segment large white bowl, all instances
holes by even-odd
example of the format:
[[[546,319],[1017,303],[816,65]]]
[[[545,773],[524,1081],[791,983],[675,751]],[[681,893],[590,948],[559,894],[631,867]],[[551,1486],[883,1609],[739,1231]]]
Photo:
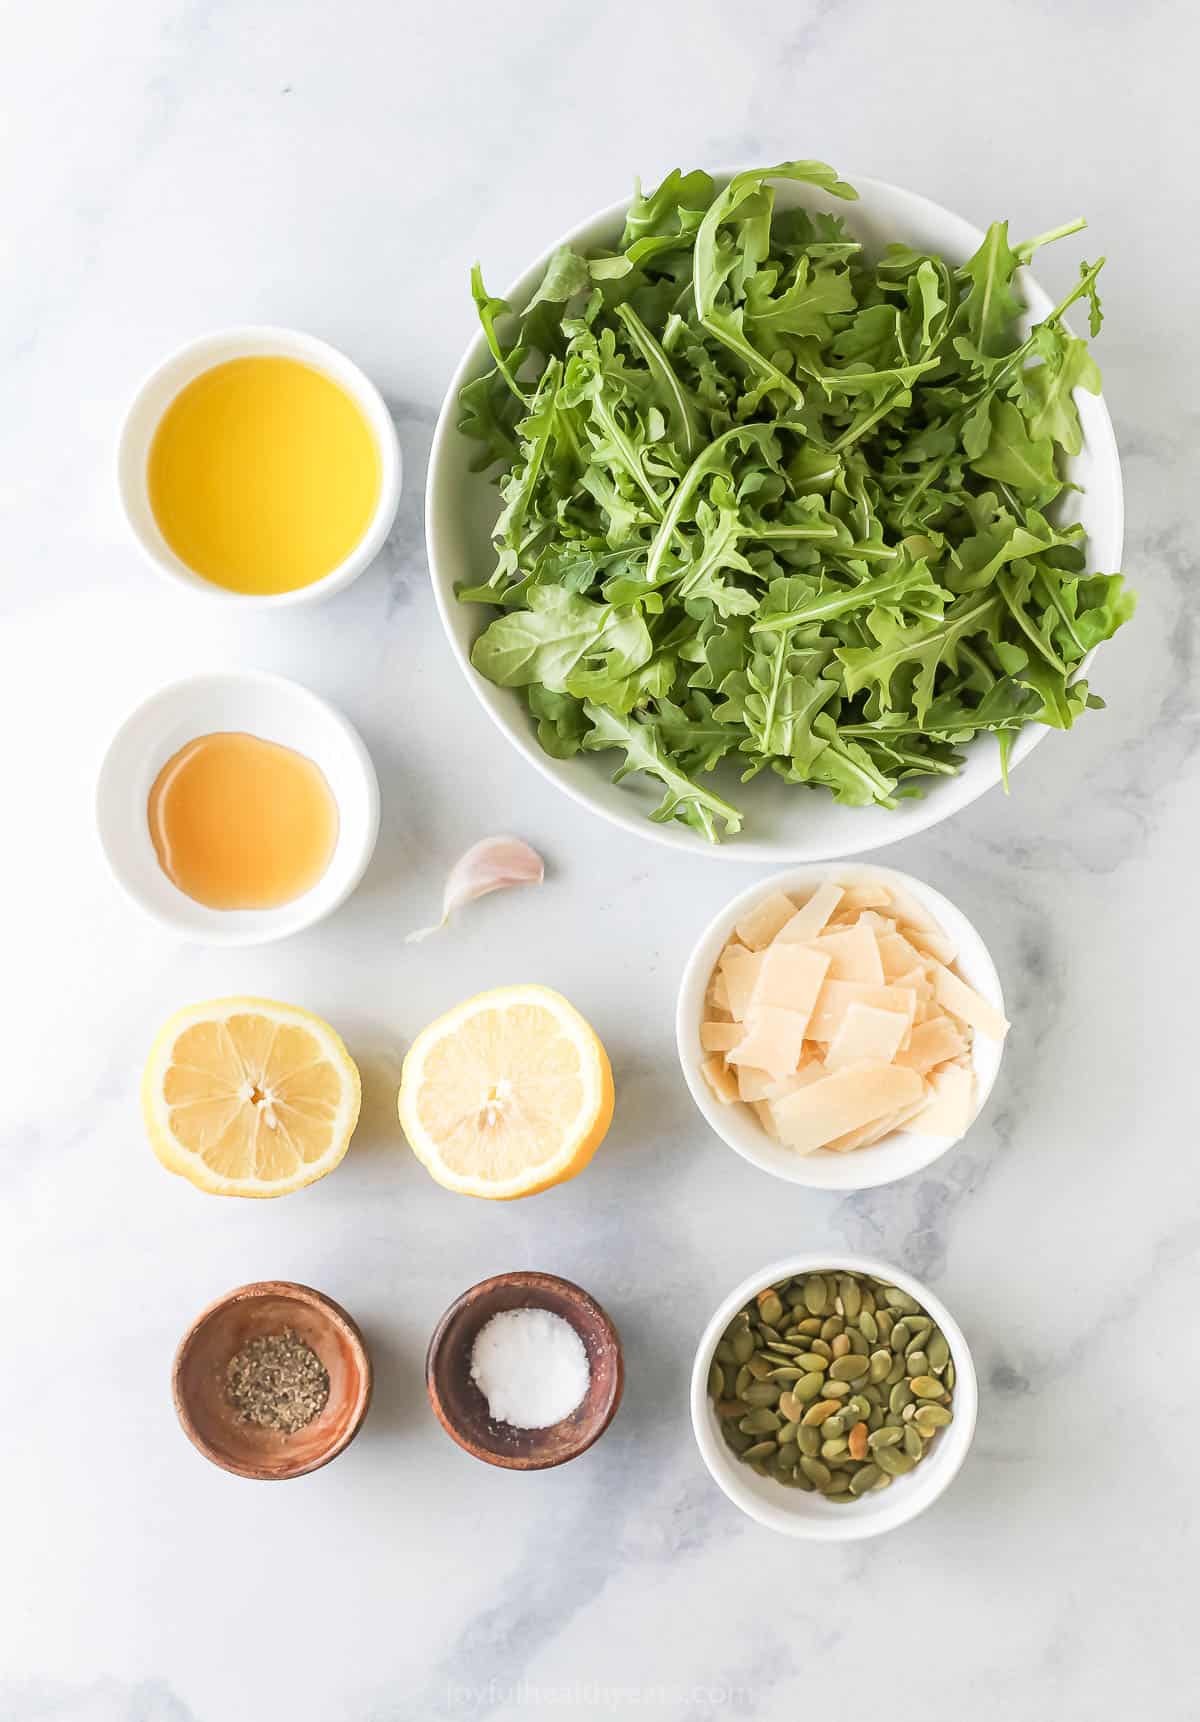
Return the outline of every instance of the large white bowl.
[[[960,909],[921,880],[900,871],[868,863],[850,862],[832,865],[811,863],[765,879],[736,896],[706,927],[687,962],[681,982],[676,1013],[676,1043],[683,1075],[696,1105],[714,1132],[742,1158],[779,1179],[812,1188],[846,1191],[878,1187],[927,1168],[963,1138],[899,1129],[868,1147],[844,1153],[821,1150],[801,1155],[768,1137],[749,1104],[717,1102],[701,1072],[703,1057],[699,1038],[706,994],[713,970],[736,925],[760,901],[775,892],[807,891],[826,880],[845,886],[877,884],[907,893],[932,916],[958,948],[956,967],[963,979],[1003,1014],[1004,1006],[999,976],[982,937]],[[1004,1044],[977,1034],[972,1047],[976,1105],[971,1125],[983,1110],[999,1072]]]
[[[743,786],[731,770],[708,778],[746,814],[743,834],[716,847],[679,822],[659,826],[648,819],[661,796],[650,781],[634,776],[615,786],[610,780],[620,756],[602,751],[559,761],[544,753],[516,690],[494,686],[472,668],[469,657],[474,640],[495,614],[487,606],[458,604],[455,586],[483,582],[495,567],[489,533],[499,508],[495,487],[486,476],[468,470],[478,447],[457,430],[459,391],[490,364],[482,333],[470,344],[452,379],[434,432],[426,491],[426,536],[435,597],[452,650],[481,704],[508,739],[544,776],[582,805],[630,831],[679,850],[759,863],[833,858],[873,850],[932,826],[976,799],[1001,779],[995,738],[982,736],[965,749],[966,762],[957,777],[930,779],[921,799],[904,800],[896,809],[841,807],[824,791],[787,784],[768,771]],[[980,229],[930,200],[879,180],[849,174],[861,197],[856,203],[842,203],[795,182],[775,182],[778,206],[835,207],[853,235],[874,250],[901,240],[961,264],[984,238]],[[1083,494],[1068,493],[1065,518],[1080,519],[1087,530],[1089,567],[1102,573],[1120,569],[1123,540],[1123,500],[1118,452],[1104,398],[1079,391],[1075,397],[1085,441],[1082,453],[1068,464],[1069,476]],[[519,308],[532,296],[552,251],[565,242],[584,252],[617,243],[628,203],[622,199],[573,228],[536,260],[503,297]],[[1025,269],[1020,284],[1032,320],[1046,316],[1054,303]],[[1046,732],[1032,723],[1022,731],[1011,752],[1012,766],[1024,759]],[[729,181],[727,172],[713,175],[719,186]]]
[[[689,1395],[694,1435],[707,1469],[727,1497],[748,1516],[777,1533],[823,1541],[850,1541],[877,1535],[906,1523],[930,1506],[945,1490],[959,1471],[973,1440],[978,1410],[978,1388],[973,1362],[964,1333],[941,1300],[913,1276],[883,1262],[863,1256],[831,1251],[808,1252],[768,1265],[742,1282],[723,1300],[706,1327],[695,1356]],[[867,1494],[852,1504],[832,1504],[816,1493],[807,1493],[761,1476],[740,1461],[724,1441],[707,1388],[708,1371],[717,1345],[736,1312],[763,1288],[795,1275],[829,1271],[846,1271],[882,1278],[916,1299],[944,1332],[955,1367],[952,1423],[940,1431],[920,1465],[882,1492]]]

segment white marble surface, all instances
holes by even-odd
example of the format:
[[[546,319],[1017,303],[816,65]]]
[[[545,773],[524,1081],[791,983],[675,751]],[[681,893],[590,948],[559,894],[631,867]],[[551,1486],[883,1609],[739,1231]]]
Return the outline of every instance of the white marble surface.
[[[34,7],[5,8],[0,323],[5,932],[0,1110],[0,1717],[18,1722],[393,1722],[458,1715],[782,1719],[846,1692],[851,1713],[1092,1722],[1115,1715],[1192,1718],[1196,1467],[1195,855],[1200,828],[1192,514],[1198,461],[1194,73],[1200,31],[1185,7],[1037,0],[648,5],[416,6],[404,0],[147,0]],[[670,1023],[677,973],[700,924],[751,874],[728,863],[668,856],[571,809],[490,729],[444,649],[426,582],[419,501],[426,445],[443,384],[472,324],[465,271],[478,254],[495,283],[640,171],[811,154],[914,186],[978,221],[1006,213],[1021,234],[1087,212],[1087,254],[1110,253],[1101,360],[1127,471],[1130,570],[1144,597],[1136,627],[1102,655],[1096,680],[1110,707],[1037,751],[1014,785],[887,856],[958,898],[992,943],[1017,1020],[999,1091],[968,1144],[922,1178],[845,1201],[771,1185],[706,1134],[675,1070]],[[933,1512],[891,1538],[841,1551],[779,1540],[743,1519],[710,1484],[690,1439],[685,1380],[698,1327],[723,1292],[758,1263],[807,1245],[868,1247],[931,1279],[969,1330],[982,1375],[982,1422],[967,1469]],[[329,607],[237,623],[162,586],[139,564],[114,511],[111,445],[129,391],[162,352],[198,330],[242,319],[295,323],[345,346],[394,404],[409,475],[399,523],[381,564]],[[284,945],[243,954],[184,948],[135,913],[106,878],[91,832],[91,782],[107,733],[139,695],[176,673],[227,663],[292,673],[344,706],[375,752],[386,800],[382,843],[362,889],[332,921]],[[445,1195],[407,1154],[392,1118],[398,1057],[431,1013],[479,987],[522,977],[559,985],[593,1017],[615,1056],[620,1104],[612,1136],[585,1177],[533,1201],[498,1208]],[[365,1123],[336,1177],[280,1204],[217,1203],[162,1174],[141,1137],[135,1083],[152,1031],[177,1003],[241,988],[303,1001],[339,1024],[365,1069]],[[177,1430],[166,1384],[174,1343],[196,1309],[228,1286],[269,1274],[326,1287],[363,1321],[378,1365],[378,1398],[360,1442],[327,1471],[278,1489],[239,1482],[205,1465]],[[628,1399],[603,1444],[559,1473],[509,1477],[473,1463],[441,1434],[423,1397],[422,1349],[442,1306],[485,1273],[528,1264],[578,1277],[612,1309],[628,1347]],[[550,857],[544,892],[491,900],[445,938],[406,948],[400,935],[429,917],[445,863],[481,832],[513,826]],[[1044,262],[1051,287],[1074,272],[1071,252]]]

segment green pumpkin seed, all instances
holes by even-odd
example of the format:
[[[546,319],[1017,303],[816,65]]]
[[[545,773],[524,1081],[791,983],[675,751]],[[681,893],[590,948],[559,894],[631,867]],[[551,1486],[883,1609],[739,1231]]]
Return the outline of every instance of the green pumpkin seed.
[[[848,1382],[838,1379],[830,1379],[826,1377],[823,1383],[823,1393],[828,1398],[846,1398],[850,1392],[850,1386]]]
[[[754,1338],[747,1327],[734,1332],[731,1336],[731,1344],[736,1362],[741,1365],[748,1363],[755,1350]]]
[[[754,1379],[747,1364],[743,1364],[738,1371],[735,1378],[734,1391],[734,1397],[740,1397],[752,1383]]]
[[[818,1458],[813,1458],[806,1455],[801,1455],[800,1462],[800,1469],[819,1489],[828,1489],[832,1480],[832,1474],[828,1467]]]
[[[820,1353],[810,1351],[800,1354],[797,1359],[797,1365],[807,1371],[824,1373],[828,1365],[829,1359]]]
[[[783,1320],[784,1306],[776,1291],[772,1289],[757,1295],[757,1302],[761,1320],[774,1328]]]
[[[915,1403],[910,1403],[904,1407],[901,1416],[903,1423],[908,1423],[914,1416],[917,1408]]]
[[[935,1330],[928,1341],[927,1352],[931,1373],[942,1374],[950,1358],[949,1345],[940,1330]]]
[[[891,1486],[894,1480],[890,1474],[883,1472],[880,1476],[878,1480],[873,1486],[872,1492],[878,1492],[886,1488]]]
[[[820,1315],[816,1316],[807,1316],[797,1323],[797,1331],[806,1336],[812,1336],[819,1335],[822,1323]]]
[[[892,1310],[901,1312],[906,1315],[919,1315],[921,1312],[919,1304],[910,1296],[895,1286],[885,1285],[882,1289],[885,1302]]]
[[[923,1453],[923,1443],[920,1432],[914,1423],[910,1422],[906,1425],[903,1434],[903,1449],[907,1455],[915,1460],[919,1460]]]
[[[833,1353],[829,1342],[817,1336],[812,1342],[811,1349],[812,1354],[819,1356],[827,1363],[832,1359]]]
[[[946,1365],[943,1375],[945,1386],[948,1392],[952,1392],[956,1384],[956,1370],[952,1358]]]
[[[876,1465],[868,1463],[861,1466],[851,1478],[849,1487],[852,1495],[858,1497],[865,1493],[873,1487],[882,1473]]]
[[[763,1460],[777,1451],[773,1442],[762,1441],[754,1444],[743,1452],[741,1456],[748,1464]]]
[[[911,1335],[907,1320],[900,1319],[893,1326],[890,1337],[890,1345],[893,1352],[903,1354],[910,1342]]]
[[[825,1385],[824,1374],[814,1371],[803,1375],[793,1384],[791,1391],[795,1399],[803,1404],[813,1401],[823,1392]]]
[[[804,1281],[803,1292],[805,1305],[811,1316],[821,1316],[826,1312],[828,1305],[828,1288],[824,1277],[819,1274],[812,1274]]]
[[[715,1353],[716,1361],[722,1364],[732,1364],[736,1362],[732,1345],[728,1337],[724,1337],[718,1342]]]
[[[790,1366],[780,1366],[770,1371],[769,1380],[787,1385],[799,1380],[805,1372],[798,1368]]]
[[[894,1385],[889,1396],[889,1411],[897,1416],[903,1411],[905,1407],[913,1403],[913,1394],[907,1382],[901,1381]]]
[[[845,1436],[835,1438],[827,1438],[822,1442],[820,1450],[821,1458],[826,1461],[838,1458],[847,1452],[848,1444]]]
[[[949,1425],[953,1419],[952,1412],[940,1404],[927,1402],[920,1405],[915,1411],[914,1421],[923,1434],[928,1438],[939,1428]]]
[[[930,1374],[927,1355],[923,1350],[910,1348],[905,1357],[905,1368],[910,1377],[923,1376]]]
[[[858,1281],[850,1275],[842,1275],[838,1282],[838,1293],[842,1306],[842,1312],[850,1323],[856,1322],[862,1306],[862,1298]]]
[[[748,1406],[772,1406],[777,1404],[780,1394],[779,1386],[767,1381],[762,1382],[751,1382],[740,1396]]]
[[[831,1355],[834,1360],[840,1359],[851,1351],[850,1339],[844,1331],[834,1336],[830,1343]]]
[[[836,1315],[830,1315],[823,1321],[820,1332],[820,1337],[826,1341],[830,1341],[842,1333],[844,1326],[843,1318]]]
[[[777,1442],[780,1446],[796,1443],[798,1422],[785,1420],[776,1437]]]
[[[749,1412],[741,1420],[738,1426],[743,1433],[760,1435],[777,1432],[781,1426],[782,1421],[776,1413],[765,1407],[759,1407]]]
[[[874,1454],[875,1461],[881,1470],[893,1476],[902,1476],[914,1469],[916,1461],[900,1448],[894,1447],[880,1447]]]
[[[726,1391],[725,1376],[721,1365],[715,1359],[710,1365],[708,1380],[708,1393],[715,1401],[724,1399]]]
[[[879,1336],[879,1328],[874,1313],[864,1306],[860,1312],[856,1326],[869,1346],[874,1346]]]
[[[855,1381],[866,1375],[869,1369],[869,1361],[867,1357],[852,1353],[848,1353],[832,1361],[829,1370],[829,1375],[834,1381]]]
[[[912,1391],[918,1398],[928,1400],[935,1400],[943,1398],[946,1391],[941,1381],[934,1377],[927,1375],[918,1375],[913,1377],[910,1383]]]
[[[871,1348],[866,1338],[858,1327],[846,1329],[846,1336],[849,1342],[849,1350],[857,1355],[868,1357]]]
[[[851,1422],[864,1421],[869,1417],[872,1408],[870,1403],[862,1393],[856,1393],[847,1400],[844,1415],[848,1416]]]
[[[888,1308],[876,1306],[875,1317],[881,1340],[890,1342],[890,1335],[896,1318]]]
[[[903,1357],[898,1355],[894,1357],[892,1366],[886,1379],[886,1385],[890,1387],[906,1379],[906,1371]]]
[[[822,1426],[822,1432],[826,1439],[837,1438],[845,1434],[851,1425],[852,1419],[848,1419],[846,1411],[841,1411],[828,1418]]]
[[[871,1353],[869,1360],[869,1382],[876,1384],[882,1382],[887,1376],[892,1368],[893,1358],[890,1350],[879,1349]]]
[[[796,1440],[799,1452],[814,1458],[819,1452],[821,1441],[821,1431],[819,1427],[800,1424],[797,1428]]]
[[[888,1426],[879,1429],[868,1436],[868,1445],[872,1452],[876,1451],[880,1448],[898,1445],[902,1442],[902,1433],[900,1429]]]
[[[786,1390],[781,1393],[778,1405],[778,1411],[787,1421],[798,1422],[803,1413],[803,1405],[790,1390]]]
[[[924,1349],[933,1328],[933,1323],[927,1316],[920,1315],[907,1318],[910,1331],[910,1347],[915,1344]]]
[[[760,1354],[755,1354],[748,1362],[746,1366],[754,1380],[762,1381],[769,1375],[771,1367],[770,1362]]]

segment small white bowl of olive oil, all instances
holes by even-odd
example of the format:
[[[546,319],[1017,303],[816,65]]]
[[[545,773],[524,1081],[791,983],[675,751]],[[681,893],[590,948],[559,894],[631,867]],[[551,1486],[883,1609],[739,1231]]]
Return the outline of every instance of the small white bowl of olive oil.
[[[195,942],[232,946],[260,944],[288,936],[331,914],[354,890],[370,861],[379,829],[379,786],[368,751],[354,727],[328,703],[295,682],[262,672],[200,674],[164,687],[132,712],[109,745],[97,783],[96,814],[100,841],[114,877],[140,908],[176,933]]]
[[[125,421],[118,450],[118,482],[123,508],[135,538],[155,570],[188,590],[246,607],[272,608],[321,599],[349,585],[377,556],[393,523],[401,492],[401,454],[393,420],[381,395],[364,373],[337,349],[302,332],[267,326],[245,326],[202,336],[167,357],[142,384]]]

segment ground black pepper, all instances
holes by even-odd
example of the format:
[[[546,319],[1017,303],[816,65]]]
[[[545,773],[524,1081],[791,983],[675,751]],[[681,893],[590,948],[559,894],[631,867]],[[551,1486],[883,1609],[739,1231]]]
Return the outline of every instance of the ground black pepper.
[[[290,1328],[280,1334],[254,1337],[231,1358],[226,1368],[226,1393],[228,1401],[244,1421],[292,1435],[312,1421],[323,1410],[329,1395],[329,1375],[313,1350]]]

